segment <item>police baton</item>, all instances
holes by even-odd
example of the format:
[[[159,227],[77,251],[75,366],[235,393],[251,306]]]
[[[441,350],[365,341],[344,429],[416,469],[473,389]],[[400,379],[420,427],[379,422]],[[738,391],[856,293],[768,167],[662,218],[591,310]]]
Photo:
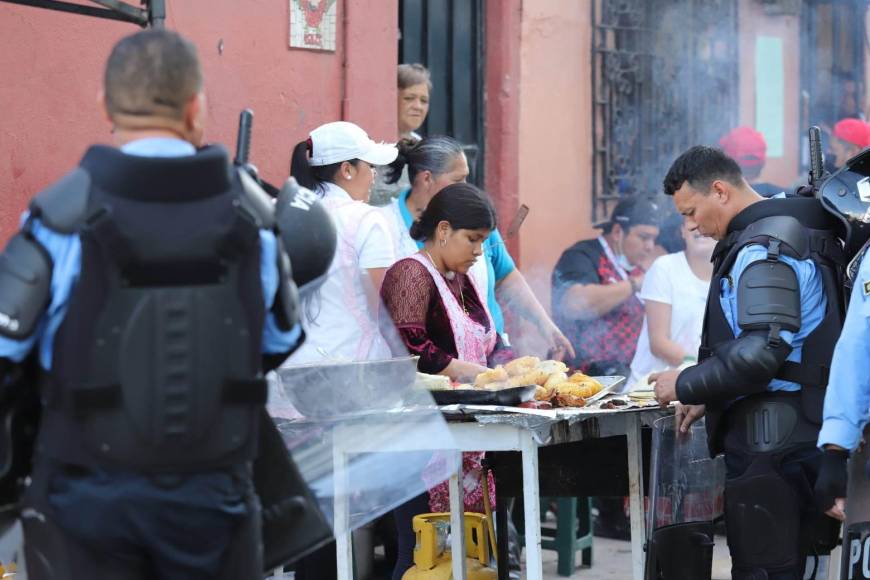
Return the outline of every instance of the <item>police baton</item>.
[[[233,161],[235,165],[247,172],[263,189],[267,193],[274,198],[277,197],[279,190],[274,186],[259,177],[259,173],[257,167],[250,162],[250,152],[253,124],[253,111],[247,107],[240,113],[236,146],[236,153]]]

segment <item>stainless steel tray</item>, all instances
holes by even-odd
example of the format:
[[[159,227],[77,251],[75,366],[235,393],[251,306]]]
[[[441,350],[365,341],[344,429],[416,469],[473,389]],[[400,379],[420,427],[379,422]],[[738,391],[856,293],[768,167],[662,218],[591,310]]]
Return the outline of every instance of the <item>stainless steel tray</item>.
[[[586,400],[586,406],[606,396],[613,394],[627,381],[626,377],[622,376],[595,376],[597,377],[591,377],[603,385],[603,389],[591,397]]]
[[[479,389],[448,389],[430,391],[437,405],[467,404],[472,405],[492,405],[511,406],[532,400],[536,389],[536,385],[531,385],[493,390]]]

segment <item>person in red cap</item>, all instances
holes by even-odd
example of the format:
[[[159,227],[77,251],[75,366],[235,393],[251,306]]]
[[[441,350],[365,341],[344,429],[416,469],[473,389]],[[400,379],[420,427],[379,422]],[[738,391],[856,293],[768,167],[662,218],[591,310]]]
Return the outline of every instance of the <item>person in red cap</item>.
[[[848,160],[856,155],[864,148],[870,145],[870,131],[864,121],[856,118],[845,118],[835,124],[831,135],[830,150],[834,166],[839,169],[845,165]]]
[[[733,129],[719,140],[719,144],[723,152],[737,162],[741,169],[745,178],[756,192],[765,197],[772,197],[786,190],[785,188],[758,180],[766,162],[766,142],[763,134],[748,126],[741,126]]]

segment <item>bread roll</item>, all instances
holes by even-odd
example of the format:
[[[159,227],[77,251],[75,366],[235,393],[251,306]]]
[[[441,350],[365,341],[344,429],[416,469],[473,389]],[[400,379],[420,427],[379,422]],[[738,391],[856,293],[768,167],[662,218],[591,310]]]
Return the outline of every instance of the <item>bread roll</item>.
[[[508,380],[508,375],[505,369],[500,365],[492,369],[489,369],[477,375],[474,383],[476,387],[484,387],[489,383],[504,381]]]
[[[551,374],[550,374],[544,386],[552,389],[557,385],[566,382],[568,382],[568,378],[566,372],[556,372]]]
[[[510,376],[518,376],[530,372],[536,368],[541,362],[538,357],[526,356],[513,360],[505,365],[505,369]]]
[[[560,373],[567,373],[568,369],[567,365],[560,361],[550,360],[546,360],[541,362],[538,366],[538,368],[549,374]]]
[[[515,386],[538,385],[542,386],[546,383],[549,376],[547,373],[537,369],[534,369],[522,375],[513,376],[509,379],[510,383]]]

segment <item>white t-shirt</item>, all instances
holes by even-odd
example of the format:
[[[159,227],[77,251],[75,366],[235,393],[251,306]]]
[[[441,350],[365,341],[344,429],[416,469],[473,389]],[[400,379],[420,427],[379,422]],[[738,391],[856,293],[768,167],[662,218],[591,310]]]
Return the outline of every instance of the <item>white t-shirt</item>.
[[[342,188],[328,183],[323,189],[323,202],[335,222],[338,240],[335,256],[322,286],[312,297],[303,303],[303,324],[307,337],[305,343],[286,361],[285,366],[335,359],[353,361],[386,359],[391,357],[390,349],[378,329],[378,313],[371,311],[366,290],[374,292],[367,269],[389,268],[396,261],[394,246],[387,222],[381,210],[360,201],[354,201]]]
[[[646,302],[651,301],[672,305],[669,338],[684,348],[687,354],[696,356],[700,344],[703,320],[710,282],[699,279],[692,271],[688,263],[684,251],[660,257],[654,261],[646,275],[639,297]],[[630,390],[637,386],[644,388],[648,374],[672,368],[667,362],[653,355],[651,350],[647,318],[645,316],[636,352],[631,364],[631,373],[625,390]]]
[[[381,207],[380,209],[388,225],[394,247],[395,257],[397,261],[405,258],[417,253],[419,249],[416,242],[411,238],[409,230],[405,223],[399,207],[400,199],[395,197],[386,205]]]

